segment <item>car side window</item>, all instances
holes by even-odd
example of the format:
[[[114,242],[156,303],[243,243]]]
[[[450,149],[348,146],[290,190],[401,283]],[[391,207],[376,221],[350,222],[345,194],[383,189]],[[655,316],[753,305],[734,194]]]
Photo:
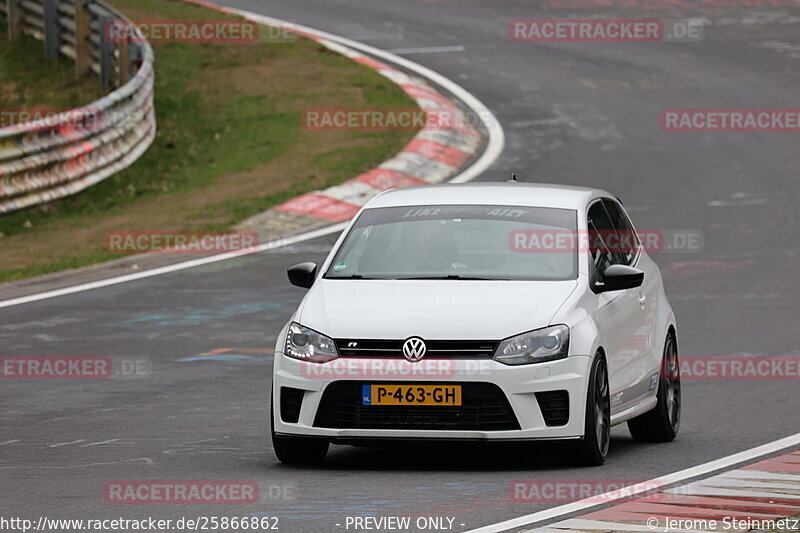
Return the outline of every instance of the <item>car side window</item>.
[[[589,209],[587,219],[588,230],[589,248],[591,255],[598,273],[602,274],[607,267],[618,262],[616,256],[611,250],[607,242],[609,235],[615,232],[610,219],[601,201],[599,201],[593,204]]]
[[[611,223],[617,234],[618,238],[618,243],[613,246],[620,259],[621,264],[630,265],[633,263],[637,255],[639,247],[639,240],[624,210],[616,201],[609,199],[604,199],[603,203],[609,216]]]

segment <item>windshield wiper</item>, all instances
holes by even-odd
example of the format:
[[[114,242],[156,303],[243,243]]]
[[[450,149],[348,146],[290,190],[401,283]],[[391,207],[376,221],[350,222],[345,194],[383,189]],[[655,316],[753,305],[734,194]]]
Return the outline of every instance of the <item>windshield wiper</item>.
[[[323,276],[327,279],[354,279],[375,280],[382,280],[393,279],[388,277],[377,277],[365,276],[361,274],[349,274],[351,275],[341,276],[335,275],[327,276],[329,275]]]
[[[503,281],[511,281],[507,278],[504,278],[468,276],[464,276],[455,274],[451,274],[442,276],[420,276],[398,277],[393,276],[377,277],[365,276],[361,274],[351,274],[344,276],[325,276],[326,279],[337,279],[390,280],[480,280]]]
[[[455,274],[450,274],[443,276],[430,276],[408,277],[399,277],[394,279],[405,280],[493,280],[510,281],[506,278],[484,277],[470,276],[466,276]]]

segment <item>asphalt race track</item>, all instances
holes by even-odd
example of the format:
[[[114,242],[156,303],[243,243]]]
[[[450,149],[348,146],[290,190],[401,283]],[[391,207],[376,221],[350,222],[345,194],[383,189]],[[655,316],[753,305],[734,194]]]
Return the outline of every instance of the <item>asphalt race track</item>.
[[[286,282],[285,267],[304,260],[321,260],[334,238],[327,238],[151,278],[17,306],[0,309],[0,355],[109,355],[123,373],[139,363],[138,375],[106,380],[2,380],[0,393],[0,514],[34,518],[174,517],[212,515],[279,517],[281,532],[343,532],[346,516],[418,515],[455,517],[454,530],[465,531],[563,503],[515,502],[509,496],[509,483],[521,479],[593,479],[638,481],[680,470],[784,437],[800,430],[800,399],[797,379],[685,380],[682,427],[677,441],[663,446],[633,443],[625,426],[616,428],[607,465],[589,470],[560,465],[551,447],[485,446],[459,448],[413,447],[370,449],[336,446],[321,468],[290,468],[277,463],[267,436],[273,340],[304,293]],[[664,132],[659,117],[664,108],[800,108],[800,1],[793,5],[712,7],[710,1],[674,2],[609,0],[606,7],[577,7],[591,2],[487,0],[229,0],[229,5],[304,24],[398,53],[442,73],[474,94],[496,114],[506,133],[506,149],[483,180],[505,180],[513,170],[521,180],[597,186],[621,196],[639,229],[701,231],[703,248],[656,253],[678,321],[682,357],[800,356],[797,340],[800,305],[800,155],[798,133]],[[512,19],[560,16],[706,18],[704,39],[690,43],[523,43],[510,40],[507,26]],[[103,489],[110,480],[253,480],[261,486],[261,500],[255,506],[123,505],[105,503]]]

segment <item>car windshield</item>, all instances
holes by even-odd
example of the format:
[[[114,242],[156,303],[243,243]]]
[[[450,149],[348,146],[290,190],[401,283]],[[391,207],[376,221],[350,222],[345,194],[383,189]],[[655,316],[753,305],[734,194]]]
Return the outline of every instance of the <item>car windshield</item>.
[[[577,215],[575,210],[548,208],[512,206],[438,205],[376,208],[364,210],[343,242],[325,275],[329,279],[480,279],[505,280],[564,280],[577,278],[577,252],[574,247],[554,249],[538,247],[534,250],[518,244],[530,242],[530,238],[546,235],[576,235]]]

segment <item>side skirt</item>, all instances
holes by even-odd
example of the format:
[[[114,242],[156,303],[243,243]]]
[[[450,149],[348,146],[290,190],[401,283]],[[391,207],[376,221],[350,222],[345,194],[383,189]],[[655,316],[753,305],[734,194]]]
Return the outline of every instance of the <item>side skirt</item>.
[[[640,402],[626,409],[611,416],[611,424],[612,426],[620,424],[647,412],[655,408],[657,403],[657,399],[654,395],[641,400]]]

